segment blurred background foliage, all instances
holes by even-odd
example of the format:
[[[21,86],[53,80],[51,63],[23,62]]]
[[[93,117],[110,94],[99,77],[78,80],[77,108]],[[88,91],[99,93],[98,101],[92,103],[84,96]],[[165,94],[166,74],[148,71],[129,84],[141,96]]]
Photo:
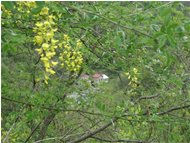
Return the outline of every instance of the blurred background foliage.
[[[93,143],[106,141],[127,142],[128,139],[134,142],[181,142],[186,143],[190,142],[190,73],[190,8],[187,3],[175,2],[73,2],[7,2],[3,1],[1,5],[1,67],[2,71],[1,86],[1,95],[2,103],[1,108],[2,114],[1,123],[2,142],[18,143],[29,142],[79,142],[80,137],[99,128],[108,122],[112,122],[109,127],[92,135],[81,141]],[[82,50],[84,61],[81,70],[76,77],[72,77],[68,71],[59,69],[50,79],[48,86],[42,82],[36,83],[35,76],[43,74],[42,64],[39,60],[39,56],[35,50],[37,47],[33,41],[34,37],[33,28],[40,19],[39,14],[44,7],[49,7],[49,14],[55,16],[55,24],[58,30],[55,33],[55,37],[61,41],[63,34],[67,34],[74,40],[80,39],[83,45]],[[92,84],[79,78],[81,73],[93,74],[97,72],[106,73],[110,78],[108,83],[102,82],[98,84]],[[79,95],[77,99],[69,97],[75,92]],[[118,120],[114,122],[112,118],[117,116]]]

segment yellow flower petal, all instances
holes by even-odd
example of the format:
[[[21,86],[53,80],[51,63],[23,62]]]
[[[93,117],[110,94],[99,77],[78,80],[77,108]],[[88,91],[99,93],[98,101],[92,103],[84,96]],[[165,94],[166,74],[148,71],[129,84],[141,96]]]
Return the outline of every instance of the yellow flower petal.
[[[49,44],[45,43],[43,43],[42,47],[45,51],[46,50],[49,48]]]
[[[139,71],[135,68],[133,68],[134,73],[137,73]]]
[[[55,71],[51,69],[49,69],[45,70],[51,74],[55,74]]]
[[[125,75],[128,76],[129,76],[129,72],[126,72]]]
[[[43,49],[41,48],[37,49],[34,50],[37,51],[39,55],[43,52]]]
[[[45,74],[45,80],[48,80],[49,78],[49,76]]]
[[[46,36],[47,39],[49,40],[49,39],[53,38],[54,34],[54,32],[48,32]]]
[[[53,45],[54,45],[59,41],[57,40],[51,39],[52,46]]]
[[[45,83],[48,84],[48,81],[46,80],[45,79]]]
[[[41,10],[40,15],[47,15],[49,10],[49,8],[45,7]]]
[[[44,64],[45,68],[49,68],[50,66],[49,62],[45,62]]]
[[[46,57],[42,57],[41,60],[44,62],[46,62],[50,60]]]
[[[43,38],[40,36],[35,36],[34,39],[34,43],[38,43],[36,44],[41,45],[43,41]]]
[[[53,61],[51,62],[53,66],[55,66],[59,63],[57,62],[55,62]]]
[[[36,25],[38,27],[42,27],[43,25],[43,23],[39,22],[37,22]]]

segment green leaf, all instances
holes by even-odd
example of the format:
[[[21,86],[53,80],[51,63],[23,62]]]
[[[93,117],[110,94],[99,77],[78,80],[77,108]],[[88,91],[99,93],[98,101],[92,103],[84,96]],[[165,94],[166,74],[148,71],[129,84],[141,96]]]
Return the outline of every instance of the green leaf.
[[[16,48],[15,45],[14,47],[12,43],[4,43],[2,46],[2,52],[9,53],[9,52],[14,53],[16,52]]]
[[[174,48],[176,47],[176,43],[173,37],[169,35],[167,35],[167,40],[168,40],[171,47]]]
[[[162,34],[164,35],[159,36],[158,40],[159,38],[159,47],[157,48],[162,49],[165,44],[167,39],[167,35],[166,34]]]
[[[32,11],[32,14],[38,14],[44,6],[45,4],[45,2],[41,1],[36,1],[37,5],[37,7],[32,9],[31,13]]]
[[[155,24],[151,24],[150,26],[152,30],[156,31],[160,31],[160,26]]]
[[[36,1],[36,3],[39,7],[43,7],[45,4],[45,2],[43,1]]]
[[[3,48],[1,49],[5,52],[9,51],[9,50],[11,47],[12,46],[8,43],[7,43],[2,46]]]
[[[115,47],[118,48],[121,44],[121,40],[120,36],[117,36],[115,40]]]
[[[15,9],[14,8],[14,3],[10,1],[5,1],[7,2],[3,1],[2,3],[6,9],[11,10]]]
[[[99,101],[96,105],[97,108],[102,111],[105,111],[105,104],[103,104],[100,102]]]
[[[42,7],[35,7],[37,8],[33,8],[31,12],[33,13],[31,14],[37,14],[41,11]]]
[[[35,116],[35,112],[33,111],[29,111],[26,113],[26,117],[28,121],[34,120],[33,119]]]
[[[162,8],[160,12],[160,15],[163,17],[167,16],[171,13],[171,9],[169,8]]]

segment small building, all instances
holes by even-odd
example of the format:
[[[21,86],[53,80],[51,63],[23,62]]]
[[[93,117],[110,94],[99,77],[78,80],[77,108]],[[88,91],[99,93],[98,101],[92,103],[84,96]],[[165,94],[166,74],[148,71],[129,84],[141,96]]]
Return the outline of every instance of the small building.
[[[107,75],[100,73],[94,73],[96,74],[92,75],[92,78],[94,82],[100,82],[101,81],[108,82],[109,78]]]
[[[108,82],[109,78],[106,74],[98,73],[98,72],[92,75],[84,74],[82,74],[80,75],[80,79],[85,80],[91,82],[99,83],[99,82],[103,81],[104,82]]]

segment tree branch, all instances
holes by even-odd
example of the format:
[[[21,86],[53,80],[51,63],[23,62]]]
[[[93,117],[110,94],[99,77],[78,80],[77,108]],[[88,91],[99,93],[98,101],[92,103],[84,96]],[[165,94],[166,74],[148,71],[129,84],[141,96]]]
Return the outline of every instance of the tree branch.
[[[97,113],[86,111],[75,109],[66,109],[56,108],[44,106],[45,105],[39,106],[29,103],[25,103],[25,102],[12,99],[5,97],[2,96],[1,99],[6,100],[8,101],[17,103],[22,104],[28,106],[30,106],[42,109],[52,111],[54,111],[61,112],[59,111],[64,112],[75,112],[89,114],[99,116],[103,116],[110,117],[112,116],[101,114],[102,113]]]
[[[37,126],[33,129],[27,138],[24,143],[27,143],[30,139],[31,137],[38,128],[42,122],[43,121],[39,122]]]
[[[140,100],[147,99],[152,99],[158,97],[159,97],[159,95],[156,95],[152,96],[142,96],[138,98],[135,102],[136,103],[140,101]]]
[[[66,6],[71,9],[74,10],[81,12],[84,12],[95,15],[111,23],[115,25],[117,25],[121,27],[135,32],[141,34],[150,38],[154,38],[152,36],[148,34],[138,30],[132,27],[126,26],[125,24],[125,26],[118,23],[109,19],[109,18],[103,16],[99,14],[95,13],[91,11],[85,10],[81,10],[73,6],[69,6],[64,4],[64,6]],[[62,4],[63,6],[63,3]]]
[[[183,109],[188,108],[190,107],[190,105],[184,105],[186,106],[173,107],[165,111],[157,113],[157,115],[162,115],[167,114],[174,111]]]
[[[135,143],[143,143],[146,141],[136,140],[131,140],[123,139],[113,140],[105,139],[93,136],[91,138],[101,141],[106,142],[125,142],[130,143],[128,142],[132,143],[130,142]]]
[[[93,131],[91,131],[85,134],[79,138],[68,143],[78,143],[92,137],[93,136],[98,133],[104,130],[109,127],[109,126],[113,124],[113,122],[115,122],[120,118],[114,117],[111,121],[97,129]]]
[[[15,121],[12,125],[9,130],[6,134],[6,135],[2,142],[3,143],[7,140],[11,131],[14,127],[15,126],[17,121],[18,121],[19,117],[18,115]]]

